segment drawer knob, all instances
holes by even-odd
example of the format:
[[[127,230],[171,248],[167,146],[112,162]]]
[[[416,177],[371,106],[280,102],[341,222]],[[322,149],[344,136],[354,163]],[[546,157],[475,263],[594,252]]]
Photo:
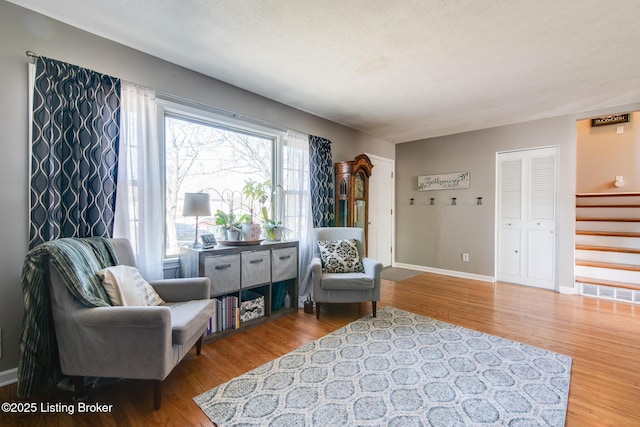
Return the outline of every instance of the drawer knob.
[[[289,255],[285,256],[280,256],[279,259],[282,260],[288,259],[292,257]]]
[[[216,271],[217,270],[223,270],[231,267],[231,264],[223,264],[225,265],[221,265],[215,266]]]
[[[255,260],[250,260],[250,264],[255,264],[264,262],[263,261],[263,259],[257,259]]]

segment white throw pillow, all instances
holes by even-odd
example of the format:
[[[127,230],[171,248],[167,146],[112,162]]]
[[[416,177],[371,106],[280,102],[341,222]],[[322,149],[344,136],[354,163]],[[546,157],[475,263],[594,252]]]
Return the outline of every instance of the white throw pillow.
[[[100,278],[105,289],[114,306],[154,306],[164,304],[164,302],[149,283],[144,280],[137,268],[130,266],[122,265],[118,265],[100,270],[97,274]]]
[[[357,250],[357,243],[355,239],[345,239],[334,241],[318,241],[318,244],[321,256],[323,271],[325,273],[337,273],[360,272],[364,272],[364,267]]]

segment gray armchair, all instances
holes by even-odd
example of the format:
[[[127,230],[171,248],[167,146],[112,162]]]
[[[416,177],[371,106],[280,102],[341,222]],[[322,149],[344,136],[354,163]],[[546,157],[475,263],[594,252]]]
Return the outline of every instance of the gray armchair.
[[[161,383],[195,344],[197,354],[200,354],[203,337],[209,319],[215,312],[215,304],[210,298],[210,282],[207,278],[172,279],[149,282],[167,304],[156,306],[130,306],[86,307],[75,298],[64,284],[55,267],[50,266],[52,312],[62,374],[70,376],[75,387],[76,396],[84,396],[84,377],[95,377],[145,379],[154,380],[154,407],[159,410],[161,403]],[[135,266],[135,261],[130,242],[125,239],[111,239],[120,264]]]
[[[380,297],[382,263],[366,257],[364,229],[353,227],[326,227],[313,229],[313,247],[314,253],[311,265],[311,270],[313,285],[313,295],[316,302],[316,316],[319,320],[321,305],[325,303],[347,303],[371,301],[373,318],[376,316],[376,304]],[[334,241],[344,239],[356,239],[358,252],[364,267],[364,272],[334,273],[323,272],[322,261],[317,241]]]

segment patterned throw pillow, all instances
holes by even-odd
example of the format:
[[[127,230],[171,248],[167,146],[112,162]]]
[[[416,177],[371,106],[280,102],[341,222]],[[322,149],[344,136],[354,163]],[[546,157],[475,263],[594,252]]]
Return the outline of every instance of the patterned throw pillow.
[[[364,267],[358,253],[357,242],[354,238],[348,240],[326,241],[318,241],[318,245],[320,250],[323,269],[323,273],[337,273],[364,272]]]

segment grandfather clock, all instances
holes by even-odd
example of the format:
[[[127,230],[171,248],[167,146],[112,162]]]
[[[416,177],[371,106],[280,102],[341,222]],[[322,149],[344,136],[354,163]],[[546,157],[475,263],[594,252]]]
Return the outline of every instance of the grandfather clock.
[[[336,226],[349,227],[356,227],[363,228],[365,232],[365,241],[368,246],[368,200],[369,180],[372,171],[373,165],[368,157],[364,154],[359,154],[354,160],[335,163],[336,195]]]

